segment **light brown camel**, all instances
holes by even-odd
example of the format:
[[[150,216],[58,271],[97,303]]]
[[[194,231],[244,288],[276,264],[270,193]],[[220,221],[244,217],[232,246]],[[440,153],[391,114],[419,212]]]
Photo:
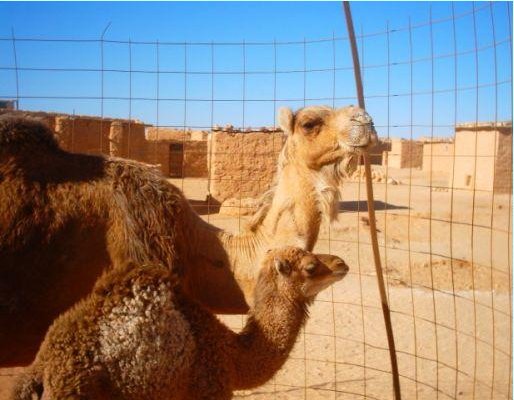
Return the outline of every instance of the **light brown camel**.
[[[26,119],[1,118],[0,126],[0,366],[27,364],[31,362],[51,321],[89,292],[98,276],[111,265],[117,267],[131,261],[138,265],[161,264],[170,267],[180,278],[187,292],[213,311],[223,313],[245,313],[248,309],[260,259],[267,249],[282,245],[304,243],[307,250],[311,249],[318,232],[317,217],[326,212],[323,201],[329,191],[336,193],[341,167],[363,147],[373,141],[374,135],[369,117],[361,109],[350,107],[334,110],[323,107],[309,107],[294,114],[289,110],[281,110],[281,123],[289,136],[280,157],[280,168],[275,191],[269,193],[247,229],[237,235],[219,229],[203,221],[193,210],[179,189],[169,183],[155,170],[137,162],[98,156],[69,153],[59,149],[50,130],[40,123]],[[284,217],[291,209],[301,216],[300,209],[315,222],[311,228],[295,218],[292,231],[280,229],[291,221]],[[292,179],[304,173],[311,178],[300,181],[307,186],[300,188]],[[297,196],[287,194],[287,190],[306,194],[310,200],[304,202]],[[279,194],[291,202],[286,208],[283,201],[274,201]],[[281,176],[291,169],[299,171],[290,178]],[[338,199],[332,195],[332,205]]]
[[[34,363],[16,384],[12,400],[31,400],[34,394],[49,400],[96,399],[214,400],[231,399],[233,390],[254,388],[270,380],[285,362],[307,317],[307,309],[318,292],[344,277],[349,269],[342,259],[331,257],[332,266],[327,266],[311,253],[295,247],[287,247],[268,251],[260,267],[254,294],[254,305],[250,310],[247,322],[241,333],[234,333],[197,302],[182,294],[176,279],[165,266],[153,266],[120,268],[103,275],[95,286],[92,294],[57,319],[49,329]]]

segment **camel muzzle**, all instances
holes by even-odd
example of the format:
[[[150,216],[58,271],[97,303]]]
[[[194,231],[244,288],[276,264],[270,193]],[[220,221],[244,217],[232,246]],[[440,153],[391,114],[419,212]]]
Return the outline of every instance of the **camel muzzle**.
[[[341,278],[345,276],[348,273],[349,269],[348,265],[343,261],[341,259],[340,261],[332,265],[331,264],[331,269],[334,275],[340,276]]]
[[[347,144],[353,147],[362,147],[371,146],[375,144],[378,140],[377,134],[374,126],[373,121],[369,114],[362,110],[359,110],[351,119],[352,124],[350,130]]]

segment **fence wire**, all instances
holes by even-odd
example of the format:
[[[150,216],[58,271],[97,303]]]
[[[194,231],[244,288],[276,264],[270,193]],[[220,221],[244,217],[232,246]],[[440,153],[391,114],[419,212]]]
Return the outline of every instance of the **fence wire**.
[[[373,156],[378,235],[397,349],[402,394],[404,399],[512,399],[512,78],[512,35],[510,3],[476,3],[466,12],[456,13],[453,4],[449,16],[407,26],[368,33],[361,30],[357,36],[368,112],[373,116],[382,144]],[[189,42],[118,40],[108,39],[107,27],[98,39],[54,38],[0,37],[0,99],[14,100],[18,108],[51,118],[66,117],[71,121],[69,151],[111,154],[110,122],[120,119],[129,131],[122,156],[158,165],[186,195],[203,218],[215,225],[234,232],[243,231],[254,198],[271,184],[270,176],[261,176],[250,167],[274,165],[284,139],[276,129],[277,109],[283,105],[295,109],[317,103],[339,107],[356,102],[348,38],[335,36],[313,40],[258,42]],[[289,360],[270,383],[254,390],[236,393],[236,398],[325,399],[392,399],[391,368],[372,258],[363,174],[361,167],[344,183],[338,225],[323,226],[314,252],[338,254],[351,266],[349,277],[319,295]],[[268,132],[270,144],[258,149],[247,131]],[[245,316],[221,316],[231,328],[241,329]],[[5,382],[19,370],[0,370],[0,382]],[[442,36],[444,26],[451,37]]]

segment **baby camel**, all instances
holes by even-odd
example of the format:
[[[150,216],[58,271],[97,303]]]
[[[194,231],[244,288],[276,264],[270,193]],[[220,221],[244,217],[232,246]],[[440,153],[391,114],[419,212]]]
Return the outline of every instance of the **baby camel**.
[[[184,295],[167,268],[156,266],[112,270],[100,279],[91,295],[56,320],[51,327],[29,372],[18,381],[13,396],[16,400],[37,398],[55,399],[230,399],[234,390],[251,388],[265,384],[284,364],[307,317],[307,308],[318,292],[344,277],[348,270],[344,261],[335,256],[317,256],[298,248],[285,247],[268,251],[263,260],[254,294],[254,304],[245,327],[240,334],[234,333],[197,302]]]

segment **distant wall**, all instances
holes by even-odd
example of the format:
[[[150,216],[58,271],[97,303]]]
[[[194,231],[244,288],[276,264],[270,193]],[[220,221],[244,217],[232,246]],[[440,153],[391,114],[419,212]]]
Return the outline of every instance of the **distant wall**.
[[[109,137],[110,150],[109,153],[112,156],[127,158],[144,162],[148,162],[148,143],[145,137],[145,124],[129,121],[121,121],[117,120],[112,122],[110,126]]]
[[[400,139],[391,139],[391,149],[384,157],[382,164],[393,168],[421,168],[423,160],[423,143],[417,141]]]
[[[122,157],[144,162],[148,162],[149,149],[145,134],[145,125],[141,122],[133,120],[119,120],[89,116],[72,115],[34,111],[14,111],[1,109],[0,115],[7,113],[24,117],[36,118],[47,124],[54,133],[61,147],[68,151],[82,153],[110,155],[116,157]]]
[[[192,140],[195,141],[207,140],[208,131],[185,129],[168,128],[158,127],[152,127],[154,126],[146,128],[146,138],[151,141],[175,141],[179,142]]]
[[[207,140],[148,140],[148,151],[147,162],[153,164],[161,164],[161,170],[166,176],[181,177],[208,177],[208,149]]]
[[[147,144],[147,152],[145,158],[146,162],[154,165],[158,165],[163,175],[168,176],[170,175],[170,141],[149,141]]]
[[[92,154],[101,154],[133,159],[144,162],[147,162],[147,143],[145,137],[145,126],[141,123],[130,121],[105,119],[89,117],[75,116],[57,116],[55,119],[55,132],[62,148],[72,152],[76,152]]]
[[[377,143],[369,149],[369,159],[371,164],[376,165],[383,165],[385,161],[384,162],[384,158],[389,154],[387,153],[391,151],[391,141],[387,139],[379,139],[378,143]],[[364,162],[363,158],[359,158],[360,163],[362,166]]]
[[[422,167],[423,171],[430,172],[430,171],[445,172],[451,174],[453,170],[454,152],[454,144],[447,141],[445,142],[425,142],[423,145],[423,156]]]
[[[191,140],[184,143],[184,164],[183,171],[184,177],[208,177],[208,145],[207,140]]]
[[[455,135],[455,173],[453,184],[453,188],[502,192],[509,192],[512,180],[512,123],[470,123],[457,125]]]
[[[285,135],[281,132],[232,132],[214,131],[209,142],[209,152],[211,156],[209,161],[211,182],[210,193],[214,199],[220,202],[230,198],[254,198],[259,196],[271,187],[276,170],[278,155],[285,141]]]
[[[498,140],[496,154],[494,185],[494,191],[501,193],[512,193],[512,182],[513,148],[512,125],[498,130],[498,135],[497,133]]]

